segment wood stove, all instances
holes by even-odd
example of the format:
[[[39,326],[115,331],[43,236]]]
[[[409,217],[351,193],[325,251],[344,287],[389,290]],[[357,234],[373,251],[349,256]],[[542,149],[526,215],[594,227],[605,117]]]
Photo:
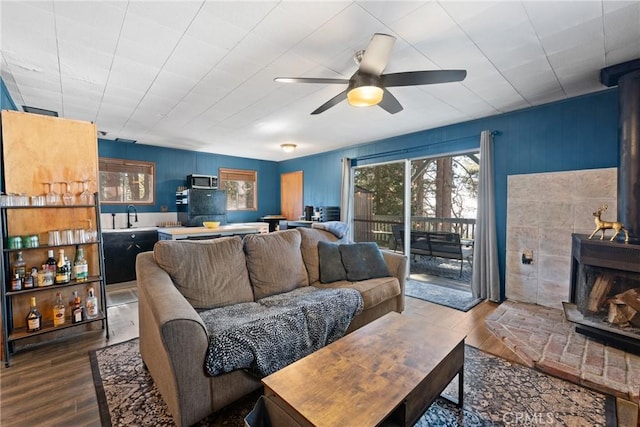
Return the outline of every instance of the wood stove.
[[[563,303],[566,318],[576,324],[576,331],[618,347],[640,354],[640,59],[601,69],[601,82],[608,86],[619,85],[619,142],[620,164],[618,168],[618,190],[617,207],[619,219],[626,227],[630,237],[629,242],[619,239],[613,242],[606,240],[589,240],[587,236],[572,235],[572,258],[570,303]]]
[[[605,240],[589,240],[586,235],[573,234],[572,239],[572,254],[570,302],[564,303],[565,317],[576,324],[576,331],[614,346],[640,354],[640,245],[633,245]]]

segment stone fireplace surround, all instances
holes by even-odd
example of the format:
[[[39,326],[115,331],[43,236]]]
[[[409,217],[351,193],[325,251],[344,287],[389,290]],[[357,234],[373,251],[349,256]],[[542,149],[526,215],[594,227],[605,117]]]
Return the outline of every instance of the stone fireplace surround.
[[[570,289],[571,255],[572,233],[590,235],[595,228],[593,212],[604,204],[609,206],[601,219],[612,221],[617,219],[617,168],[598,169],[517,175],[508,176],[507,230],[506,253],[506,298],[512,300],[536,304],[562,310],[562,301],[569,301]],[[533,262],[525,264],[521,261],[524,251],[533,251]],[[606,236],[612,236],[610,230]]]

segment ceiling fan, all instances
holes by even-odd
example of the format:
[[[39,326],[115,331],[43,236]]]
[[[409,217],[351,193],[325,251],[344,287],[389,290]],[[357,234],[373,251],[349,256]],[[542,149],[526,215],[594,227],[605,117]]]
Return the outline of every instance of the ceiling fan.
[[[394,114],[400,112],[403,108],[399,102],[386,88],[391,87],[408,86],[462,81],[466,76],[466,70],[444,70],[416,71],[382,74],[388,63],[396,38],[390,35],[379,33],[375,33],[365,50],[356,52],[354,59],[360,66],[350,79],[326,78],[310,78],[280,77],[273,79],[278,82],[293,83],[347,84],[347,88],[312,112],[312,115],[319,114],[334,106],[346,98],[351,106],[369,106],[378,105],[389,113]]]

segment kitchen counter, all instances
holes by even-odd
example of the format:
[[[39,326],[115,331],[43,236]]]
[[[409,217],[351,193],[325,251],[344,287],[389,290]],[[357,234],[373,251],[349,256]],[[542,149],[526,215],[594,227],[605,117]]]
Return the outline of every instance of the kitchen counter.
[[[226,236],[250,234],[266,234],[268,231],[268,224],[263,222],[250,223],[233,223],[220,226],[216,228],[196,227],[185,227],[163,228],[158,228],[158,236],[159,240],[205,239]]]

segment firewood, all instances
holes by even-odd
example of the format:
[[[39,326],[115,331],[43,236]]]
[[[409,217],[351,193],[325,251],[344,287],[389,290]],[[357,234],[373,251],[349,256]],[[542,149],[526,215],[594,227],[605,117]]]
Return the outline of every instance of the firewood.
[[[640,289],[634,288],[626,291],[620,294],[616,295],[616,297],[635,310],[640,312]]]
[[[617,325],[621,325],[627,323],[629,319],[627,317],[622,308],[627,306],[625,305],[620,305],[615,302],[609,301],[608,322],[611,324]]]
[[[601,306],[606,300],[611,287],[613,280],[613,276],[602,274],[597,277],[595,281],[592,289],[590,293],[587,306],[587,310],[592,313],[598,312]]]

